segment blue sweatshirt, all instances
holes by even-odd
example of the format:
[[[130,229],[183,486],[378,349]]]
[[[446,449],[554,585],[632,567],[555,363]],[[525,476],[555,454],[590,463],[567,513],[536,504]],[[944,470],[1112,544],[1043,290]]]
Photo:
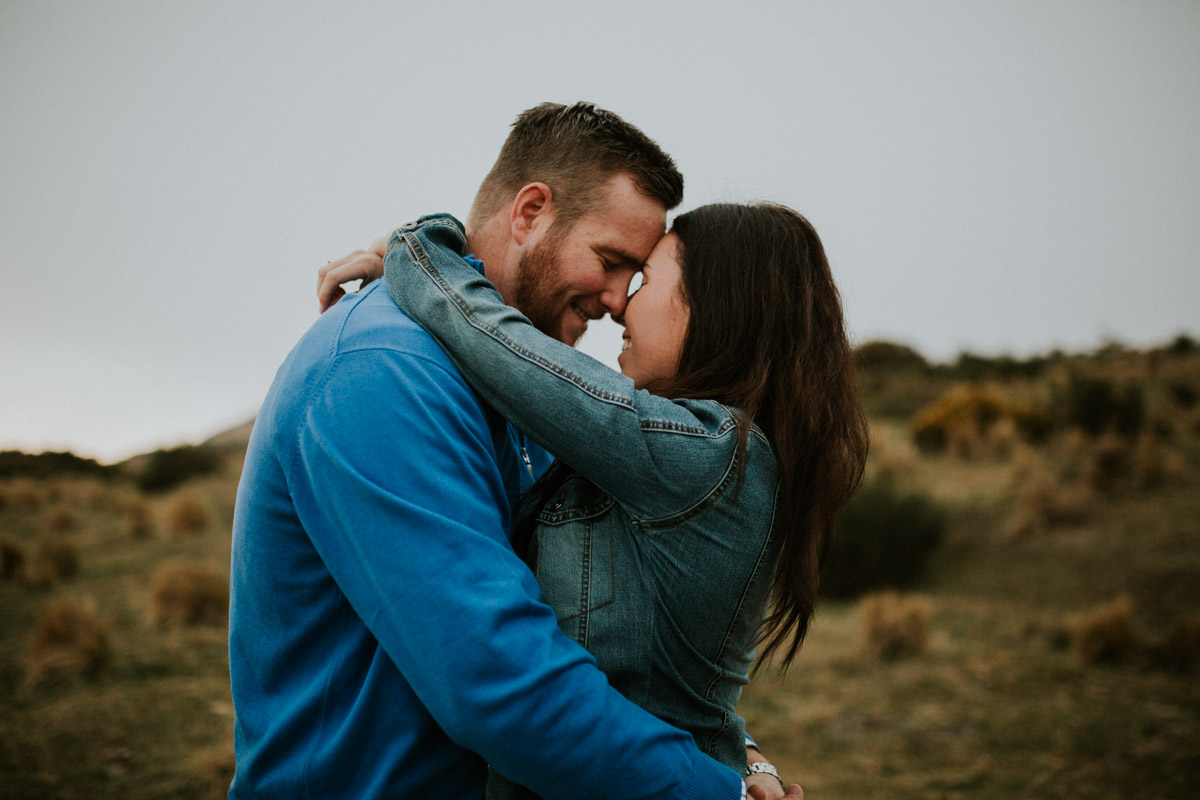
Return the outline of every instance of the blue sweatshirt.
[[[608,686],[591,655],[562,635],[533,578],[509,544],[509,513],[544,461],[535,450],[527,461],[515,430],[479,401],[435,342],[399,310],[378,283],[336,305],[308,331],[281,367],[255,424],[238,493],[233,535],[229,665],[236,711],[235,744],[237,767],[230,798],[466,798],[482,796],[487,763],[546,798],[738,798],[742,791],[740,776],[697,751],[690,737],[633,705]]]

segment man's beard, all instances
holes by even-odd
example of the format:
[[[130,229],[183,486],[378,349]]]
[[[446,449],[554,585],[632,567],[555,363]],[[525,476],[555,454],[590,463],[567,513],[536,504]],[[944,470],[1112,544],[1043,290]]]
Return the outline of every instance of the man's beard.
[[[563,342],[563,315],[567,308],[565,298],[561,297],[560,279],[562,274],[558,251],[561,237],[555,236],[552,231],[532,251],[522,254],[518,263],[516,282],[512,304],[526,316],[537,329]],[[565,341],[569,345],[574,345],[577,341]]]

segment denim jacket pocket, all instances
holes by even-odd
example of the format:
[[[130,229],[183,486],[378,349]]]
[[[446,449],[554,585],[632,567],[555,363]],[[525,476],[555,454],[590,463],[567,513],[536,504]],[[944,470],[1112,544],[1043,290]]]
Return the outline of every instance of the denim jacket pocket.
[[[566,481],[558,494],[539,514],[536,574],[545,600],[555,611],[558,623],[565,634],[583,645],[587,644],[589,614],[616,601],[612,512],[616,501],[584,478],[573,476]]]

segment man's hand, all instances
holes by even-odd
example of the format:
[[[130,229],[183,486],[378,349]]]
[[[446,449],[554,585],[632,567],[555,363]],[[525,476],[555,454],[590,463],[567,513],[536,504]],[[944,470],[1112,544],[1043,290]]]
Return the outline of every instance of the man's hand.
[[[799,798],[803,800],[804,794],[803,789],[797,784],[789,785],[785,792],[779,781],[770,775],[757,774],[746,777],[748,797],[754,800],[780,800],[784,798]]]
[[[383,259],[389,236],[385,235],[373,241],[367,250],[357,250],[338,260],[330,262],[319,270],[317,294],[321,313],[325,311],[344,296],[346,292],[342,285],[360,279],[365,283],[383,276]]]
[[[803,798],[804,794],[802,788],[797,784],[788,785],[785,790],[780,779],[768,773],[753,773],[745,777],[748,798],[755,800],[781,800],[785,798]],[[764,762],[768,761],[755,745],[748,744],[746,749],[747,763]]]

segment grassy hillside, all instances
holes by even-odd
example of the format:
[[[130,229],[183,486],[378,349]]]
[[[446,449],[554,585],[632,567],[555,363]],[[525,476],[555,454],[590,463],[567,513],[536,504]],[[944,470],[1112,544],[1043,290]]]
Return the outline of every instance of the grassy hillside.
[[[884,554],[885,577],[872,584],[854,561],[830,565],[848,578],[838,598],[825,600],[802,654],[785,677],[766,666],[745,695],[741,710],[784,776],[802,782],[809,798],[1190,798],[1200,796],[1200,354],[1187,339],[1152,352],[1130,352],[1114,346],[1094,354],[1018,360],[965,357],[953,365],[933,365],[895,344],[863,347],[863,386],[875,436],[865,497],[920,498],[941,524],[926,557],[916,543],[915,522],[877,499],[847,515],[846,541],[867,537],[867,554]],[[99,470],[59,456],[41,461],[0,456],[0,743],[0,798],[222,798],[233,766],[224,619],[233,499],[241,461],[237,443],[223,439],[198,451],[149,454],[117,469]]]

